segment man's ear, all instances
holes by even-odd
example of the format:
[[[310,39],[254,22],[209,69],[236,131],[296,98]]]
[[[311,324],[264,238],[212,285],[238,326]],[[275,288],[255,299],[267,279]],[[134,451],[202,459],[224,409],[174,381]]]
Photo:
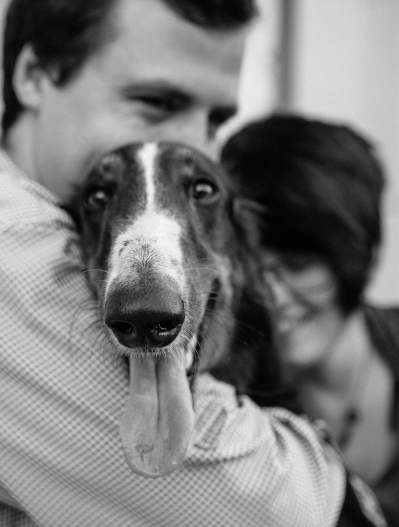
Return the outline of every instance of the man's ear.
[[[20,104],[26,109],[35,110],[39,107],[42,99],[42,94],[43,82],[48,76],[40,65],[35,53],[30,45],[25,45],[22,49],[17,59],[14,70],[13,79],[13,87]]]

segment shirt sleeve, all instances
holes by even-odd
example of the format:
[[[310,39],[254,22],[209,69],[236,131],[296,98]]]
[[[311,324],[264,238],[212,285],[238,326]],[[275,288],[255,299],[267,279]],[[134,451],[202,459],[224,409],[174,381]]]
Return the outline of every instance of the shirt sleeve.
[[[77,235],[60,216],[59,220],[10,222],[0,227],[0,500],[8,511],[4,518],[12,518],[12,523],[3,522],[0,507],[0,525],[63,527],[185,526],[203,527],[222,526],[327,527],[335,525],[342,503],[345,483],[342,465],[332,449],[322,444],[309,424],[285,411],[260,409],[247,399],[238,406],[232,388],[206,375],[199,376],[195,394],[197,413],[193,445],[181,470],[163,478],[149,479],[132,473],[124,459],[118,425],[128,388],[128,373],[125,361],[113,353],[82,270]]]

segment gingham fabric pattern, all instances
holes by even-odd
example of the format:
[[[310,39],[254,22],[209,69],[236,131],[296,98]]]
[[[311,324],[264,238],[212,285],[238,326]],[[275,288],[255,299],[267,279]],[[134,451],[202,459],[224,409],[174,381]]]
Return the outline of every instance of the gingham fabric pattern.
[[[327,527],[335,525],[343,501],[344,475],[342,467],[333,450],[322,444],[309,424],[283,410],[261,410],[247,399],[238,407],[233,389],[205,374],[199,377],[194,394],[197,418],[193,442],[183,468],[165,478],[149,479],[132,473],[125,461],[117,424],[127,395],[128,374],[125,362],[113,354],[102,328],[82,270],[77,237],[70,219],[47,190],[17,172],[16,168],[3,155],[0,171],[0,527],[17,527],[186,527],[238,526],[249,527]]]

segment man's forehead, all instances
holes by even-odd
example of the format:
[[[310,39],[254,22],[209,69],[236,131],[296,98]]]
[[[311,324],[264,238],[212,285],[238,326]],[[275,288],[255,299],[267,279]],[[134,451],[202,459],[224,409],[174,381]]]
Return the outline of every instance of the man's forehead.
[[[247,29],[243,28],[226,30],[213,30],[197,26],[185,20],[160,0],[121,0],[115,14],[115,20],[117,35],[113,43],[120,55],[125,55],[126,65],[135,70],[137,76],[144,82],[154,78],[168,82],[178,83],[186,92],[194,88],[202,92],[211,86],[213,90],[218,89],[221,97],[229,98],[229,89],[236,91],[238,77],[240,70]]]

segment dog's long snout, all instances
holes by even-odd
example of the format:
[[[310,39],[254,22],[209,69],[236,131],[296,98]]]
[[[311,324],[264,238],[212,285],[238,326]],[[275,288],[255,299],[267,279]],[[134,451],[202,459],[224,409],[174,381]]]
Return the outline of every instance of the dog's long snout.
[[[105,307],[105,321],[120,343],[128,348],[147,347],[163,347],[172,343],[178,335],[185,318],[184,306],[181,296],[171,288],[157,285],[146,287],[141,290],[127,286],[115,287],[108,296]]]

